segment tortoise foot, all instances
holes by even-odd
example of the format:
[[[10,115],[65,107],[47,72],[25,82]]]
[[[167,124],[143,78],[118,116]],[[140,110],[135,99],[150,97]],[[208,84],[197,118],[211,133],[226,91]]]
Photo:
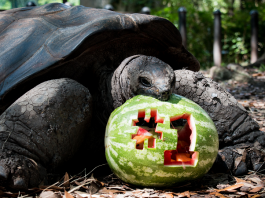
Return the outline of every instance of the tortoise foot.
[[[246,162],[246,156],[244,156],[244,157],[237,152],[237,151],[230,147],[220,150],[218,154],[215,162],[213,165],[213,166],[210,171],[216,173],[230,173],[236,176],[244,175],[248,173],[248,166]]]
[[[219,154],[222,160],[216,160],[214,167],[214,170],[217,170],[219,166],[220,167],[223,162],[226,164],[227,168],[233,175],[238,176],[247,174],[249,170],[258,171],[260,171],[264,169],[265,165],[265,153],[264,153],[262,148],[264,148],[257,142],[253,143],[255,144],[247,143],[225,147],[221,150],[220,149]]]
[[[38,186],[40,183],[46,179],[46,169],[45,169],[39,164],[33,160],[22,156],[17,155],[13,155],[8,157],[0,159],[0,184],[4,185],[16,190],[26,190],[30,187]],[[6,154],[1,155],[3,156],[7,156]]]
[[[0,117],[0,174],[1,182],[14,189],[20,190],[38,186],[44,177],[42,166],[51,172],[60,167],[63,167],[77,152],[84,139],[86,133],[88,129],[92,115],[91,109],[92,105],[92,97],[87,89],[77,82],[70,79],[57,79],[44,82],[33,88],[23,95],[4,112]]]

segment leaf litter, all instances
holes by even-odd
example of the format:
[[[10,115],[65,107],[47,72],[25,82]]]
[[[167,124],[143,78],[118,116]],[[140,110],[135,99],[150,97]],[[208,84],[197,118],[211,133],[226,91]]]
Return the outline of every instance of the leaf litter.
[[[206,197],[212,198],[217,197],[221,198],[228,197],[265,197],[265,191],[264,187],[265,181],[265,175],[258,172],[251,171],[246,175],[238,178],[226,173],[209,173],[200,179],[195,180],[180,186],[176,186],[169,188],[141,188],[126,183],[122,181],[113,174],[107,176],[99,179],[94,178],[91,174],[89,178],[82,176],[70,176],[66,173],[61,182],[57,182],[50,186],[41,186],[37,188],[30,189],[25,192],[14,192],[6,191],[5,187],[0,187],[1,191],[0,197],[21,197],[52,198],[145,198],[149,197],[154,198],[178,198],[185,197],[189,198]],[[64,184],[70,184],[67,186]]]
[[[250,198],[265,197],[265,177],[264,170],[253,171],[249,170],[248,174],[240,177],[240,178],[224,173],[208,173],[200,179],[192,181],[188,183],[170,188],[140,188],[123,182],[113,174],[98,179],[93,177],[93,171],[98,167],[95,167],[89,174],[70,176],[67,173],[57,182],[49,186],[45,186],[41,185],[37,188],[28,189],[28,191],[24,192],[10,191],[0,185],[0,197],[41,198],[145,198],[149,197],[154,198],[179,198],[183,197],[192,198],[197,198],[202,197],[209,198],[246,197]],[[235,81],[229,81],[221,84],[223,87],[235,97],[242,106],[244,106],[249,113],[258,123],[261,131],[265,131],[265,73],[258,72],[254,70],[248,71],[256,81],[261,81],[263,86],[259,84],[240,83]],[[238,159],[235,165],[240,163],[240,162],[249,148],[240,148],[235,151],[242,155],[240,159]],[[256,144],[254,147],[258,148],[260,146]]]

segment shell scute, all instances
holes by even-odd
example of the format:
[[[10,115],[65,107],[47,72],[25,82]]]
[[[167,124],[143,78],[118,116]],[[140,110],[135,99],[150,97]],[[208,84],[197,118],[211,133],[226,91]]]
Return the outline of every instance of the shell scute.
[[[0,13],[0,38],[1,42],[0,51],[0,91],[0,114],[18,98],[30,89],[47,80],[59,78],[70,78],[77,81],[82,84],[90,90],[97,86],[93,84],[91,79],[96,77],[99,80],[99,75],[107,69],[114,71],[121,63],[125,59],[131,56],[139,54],[154,56],[171,65],[173,69],[180,69],[185,66],[194,71],[199,70],[199,63],[186,49],[182,47],[180,34],[173,24],[167,20],[160,17],[137,14],[122,14],[110,11],[91,8],[87,8],[82,6],[70,7],[63,4],[55,3],[37,7],[12,9]],[[22,27],[17,22],[23,22]],[[21,37],[15,36],[17,32]]]

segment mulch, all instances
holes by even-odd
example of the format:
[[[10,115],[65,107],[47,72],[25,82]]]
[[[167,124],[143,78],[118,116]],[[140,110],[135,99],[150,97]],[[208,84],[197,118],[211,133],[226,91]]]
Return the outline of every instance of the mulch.
[[[264,186],[265,182],[265,169],[256,171],[256,172],[249,170],[248,174],[240,177],[235,177],[231,174],[221,173],[208,173],[202,178],[182,185],[167,189],[163,188],[141,188],[127,184],[122,181],[113,174],[107,176],[102,178],[93,178],[93,171],[86,175],[84,174],[69,176],[67,172],[62,178],[62,179],[50,186],[39,186],[39,188],[34,188],[24,192],[12,192],[3,187],[0,186],[0,197],[30,197],[53,198],[101,198],[99,197],[112,198],[116,197],[119,198],[145,198],[149,197],[156,198],[176,198],[185,197],[192,198],[201,197],[212,198],[217,197],[222,198],[229,197],[233,198],[242,197],[254,198],[259,197],[265,197],[265,190]],[[260,72],[256,70],[249,70],[248,72],[254,77],[254,83],[241,83],[231,80],[221,83],[223,87],[235,97],[239,103],[243,105],[249,113],[258,123],[261,131],[265,131],[265,72]]]
[[[184,185],[176,186],[172,188],[141,188],[133,186],[123,182],[113,174],[107,176],[103,178],[99,179],[94,178],[92,174],[88,179],[85,175],[81,176],[70,176],[66,173],[62,179],[54,184],[49,186],[41,186],[37,188],[30,189],[26,192],[13,192],[7,191],[2,187],[0,187],[0,197],[22,197],[61,198],[126,198],[149,198],[147,197],[156,198],[178,198],[182,197],[195,198],[201,197],[212,198],[217,197],[221,198],[230,197],[249,197],[253,198],[260,197],[265,197],[265,191],[264,187],[265,181],[265,175],[261,174],[259,171],[255,172],[250,171],[249,174],[241,177],[235,177],[229,174],[221,173],[212,174],[208,173],[202,178],[191,182]]]

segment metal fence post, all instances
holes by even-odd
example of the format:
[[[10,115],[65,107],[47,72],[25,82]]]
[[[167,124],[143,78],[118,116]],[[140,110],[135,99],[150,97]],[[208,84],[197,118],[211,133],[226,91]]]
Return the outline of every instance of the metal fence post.
[[[144,7],[142,8],[140,13],[143,14],[151,15],[150,14],[151,12],[149,7]]]
[[[187,38],[186,23],[186,12],[187,12],[185,7],[181,7],[178,9],[179,17],[179,30],[182,37],[182,43],[185,48],[187,47]]]
[[[251,63],[257,62],[256,61],[258,58],[258,12],[256,10],[252,10],[250,13],[251,17]]]
[[[11,0],[12,8],[17,8],[18,7],[17,2],[17,0]]]
[[[114,11],[114,7],[110,4],[106,4],[103,8],[104,9],[112,11]]]
[[[217,66],[221,66],[222,57],[221,52],[222,47],[221,46],[221,14],[220,10],[216,10],[214,13],[214,38],[213,53],[214,65]]]

